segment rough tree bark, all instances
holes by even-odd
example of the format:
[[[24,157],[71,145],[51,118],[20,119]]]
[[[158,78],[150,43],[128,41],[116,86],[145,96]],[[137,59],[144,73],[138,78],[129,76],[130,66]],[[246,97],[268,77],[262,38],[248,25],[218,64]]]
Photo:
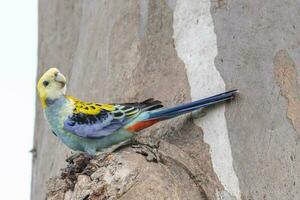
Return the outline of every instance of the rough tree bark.
[[[300,17],[299,13],[300,7],[296,2],[276,0],[269,1],[207,0],[200,1],[192,0],[177,1],[171,0],[39,0],[39,58],[38,77],[49,67],[56,66],[68,77],[68,93],[87,101],[116,102],[140,101],[151,97],[161,100],[165,106],[170,106],[238,87],[241,95],[235,102],[210,109],[204,118],[194,119],[189,115],[158,124],[141,133],[139,139],[150,146],[126,147],[106,158],[79,157],[65,161],[71,154],[49,130],[42,113],[40,102],[37,101],[32,178],[32,200],[49,199],[92,199],[237,199],[297,199],[300,189],[299,158],[295,154],[300,153],[299,142],[300,125],[299,116],[299,74],[300,49]]]
[[[139,101],[146,98],[153,97],[162,101],[168,106],[191,100],[188,82],[184,65],[177,55],[172,37],[173,33],[173,10],[163,1],[151,1],[147,2],[129,1],[45,1],[40,1],[39,27],[39,75],[49,66],[57,66],[66,75],[69,82],[68,93],[89,101],[115,102]],[[102,167],[92,174],[95,179],[82,175],[78,177],[78,182],[75,186],[74,199],[83,199],[94,186],[93,192],[103,189],[101,196],[117,196],[126,199],[139,199],[143,197],[153,199],[177,199],[200,199],[204,197],[214,198],[216,189],[222,188],[212,170],[208,146],[203,142],[201,130],[192,123],[190,118],[185,117],[160,124],[146,131],[143,135],[163,139],[158,150],[167,155],[163,162],[150,163],[142,156],[127,150],[116,153],[111,161],[105,161]],[[35,143],[36,153],[33,172],[33,199],[42,199],[46,193],[46,182],[48,178],[59,174],[59,169],[66,165],[65,160],[69,153],[48,130],[40,108],[39,102],[37,102],[37,117]],[[49,199],[68,199],[61,194],[53,191],[63,187],[55,181],[50,183]],[[103,175],[109,176],[108,180],[104,180]],[[94,184],[103,181],[109,183]],[[118,182],[115,185],[109,181]]]

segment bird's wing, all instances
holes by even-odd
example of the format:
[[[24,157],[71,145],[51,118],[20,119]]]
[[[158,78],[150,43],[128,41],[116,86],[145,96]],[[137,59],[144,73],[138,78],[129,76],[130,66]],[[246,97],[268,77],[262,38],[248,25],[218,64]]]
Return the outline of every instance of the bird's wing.
[[[162,107],[159,101],[154,101],[153,98],[140,103],[111,104],[100,104],[84,102],[70,96],[65,97],[70,100],[75,106],[72,115],[70,115],[64,123],[64,129],[78,136],[88,138],[99,138],[107,136],[111,134],[122,127],[141,113],[142,111],[147,110],[154,108]]]

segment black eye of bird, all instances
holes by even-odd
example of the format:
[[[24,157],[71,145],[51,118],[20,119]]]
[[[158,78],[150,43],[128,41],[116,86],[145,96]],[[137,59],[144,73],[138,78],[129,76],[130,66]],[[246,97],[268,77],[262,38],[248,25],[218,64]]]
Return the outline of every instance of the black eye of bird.
[[[49,82],[47,81],[43,81],[43,84],[45,87],[49,85]]]
[[[55,72],[54,76],[57,77],[58,76],[58,72]]]

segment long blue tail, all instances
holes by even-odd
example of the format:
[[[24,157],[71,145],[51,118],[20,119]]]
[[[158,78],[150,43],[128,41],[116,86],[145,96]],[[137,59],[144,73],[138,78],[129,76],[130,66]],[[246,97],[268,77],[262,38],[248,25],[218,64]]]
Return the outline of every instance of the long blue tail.
[[[210,106],[211,105],[221,102],[234,98],[234,97],[237,92],[237,90],[232,90],[217,95],[206,98],[192,102],[176,106],[171,108],[167,108],[158,110],[149,111],[149,118],[146,120],[157,119],[163,120],[165,119],[169,119],[186,113],[191,112],[198,109]]]

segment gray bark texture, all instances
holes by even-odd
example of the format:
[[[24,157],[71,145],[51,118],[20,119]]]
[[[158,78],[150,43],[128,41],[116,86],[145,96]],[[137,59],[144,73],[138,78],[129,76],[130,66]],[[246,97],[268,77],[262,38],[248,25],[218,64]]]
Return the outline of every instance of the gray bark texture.
[[[213,95],[221,90],[239,88],[240,96],[233,102],[207,109],[207,115],[200,119],[194,119],[191,114],[157,124],[139,134],[138,140],[145,144],[123,148],[106,157],[96,157],[80,156],[69,158],[72,154],[51,132],[44,118],[40,102],[37,99],[32,174],[32,200],[46,199],[50,200],[147,199],[171,199],[208,200],[213,199],[236,200],[250,200],[299,199],[300,183],[300,134],[300,88],[299,84],[300,62],[300,5],[295,1],[274,0],[270,1],[208,0],[199,1],[191,0],[39,0],[39,43],[38,78],[50,67],[57,67],[67,76],[69,94],[86,101],[106,103],[140,101],[150,98],[160,99],[166,107],[197,99],[203,94]]]
[[[56,66],[68,77],[68,93],[85,100],[96,102],[122,102],[139,101],[152,97],[161,100],[167,107],[191,100],[185,67],[177,55],[174,46],[172,25],[173,15],[172,9],[163,1],[79,1],[41,0],[39,6],[39,65],[38,74],[40,75],[50,66]],[[150,163],[143,156],[128,150],[117,153],[112,161],[107,161],[90,176],[80,175],[71,199],[84,199],[85,195],[90,194],[99,193],[99,199],[113,199],[117,197],[125,199],[200,199],[204,196],[212,199],[215,195],[215,190],[221,187],[212,169],[211,164],[208,145],[203,142],[201,129],[192,124],[191,119],[184,117],[159,124],[141,134],[147,137],[164,138],[159,148],[171,158],[164,162]],[[65,159],[71,154],[49,130],[43,117],[40,102],[37,102],[37,108],[35,144],[36,156],[33,161],[32,199],[44,199],[47,192],[46,180],[59,174],[59,170],[66,165]],[[70,192],[68,187],[61,189],[61,185],[50,181],[48,199],[69,199]],[[65,192],[57,194],[55,190],[62,190]],[[107,181],[102,176],[109,176]]]

